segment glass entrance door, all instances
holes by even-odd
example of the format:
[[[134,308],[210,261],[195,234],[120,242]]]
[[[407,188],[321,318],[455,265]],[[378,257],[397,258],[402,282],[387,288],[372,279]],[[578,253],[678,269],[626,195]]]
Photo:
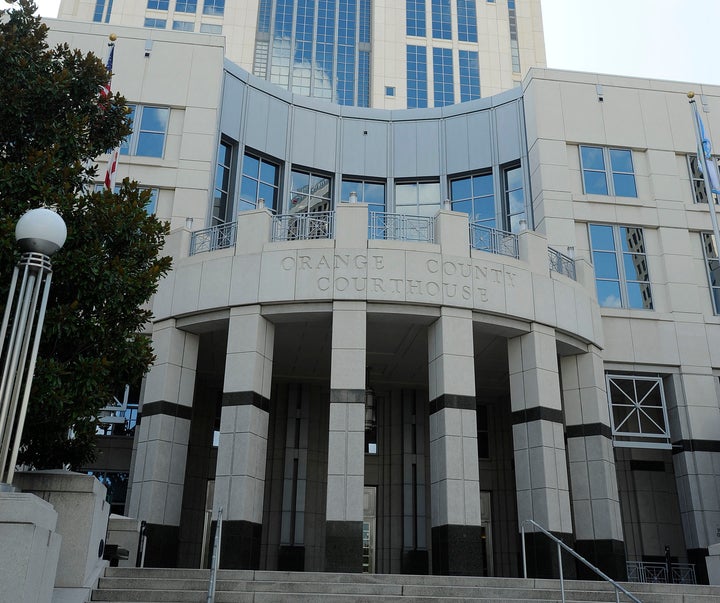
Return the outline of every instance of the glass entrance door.
[[[363,573],[375,573],[375,562],[376,520],[376,492],[377,488],[374,486],[366,486],[364,489],[364,504],[363,533]]]

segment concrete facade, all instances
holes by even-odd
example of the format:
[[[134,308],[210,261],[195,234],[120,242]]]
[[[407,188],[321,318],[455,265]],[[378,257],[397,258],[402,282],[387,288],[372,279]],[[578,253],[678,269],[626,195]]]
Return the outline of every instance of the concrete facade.
[[[139,105],[170,108],[163,158],[121,158],[119,172],[159,191],[156,214],[172,224],[166,247],[175,263],[153,300],[152,334],[157,360],[147,377],[135,443],[128,513],[149,523],[148,564],[198,566],[208,544],[201,527],[205,510],[223,508],[228,528],[221,564],[227,567],[413,573],[519,575],[520,523],[532,518],[612,575],[626,577],[627,563],[663,560],[666,545],[679,563],[692,563],[703,580],[704,556],[720,535],[720,351],[720,319],[714,306],[702,233],[710,232],[708,205],[695,202],[689,161],[697,149],[685,92],[694,87],[710,137],[720,130],[720,88],[534,69],[517,90],[443,109],[396,111],[342,107],[289,94],[224,60],[220,41],[197,34],[154,32],[151,56],[144,55],[145,30],[52,21],[52,37],[102,53],[110,29],[119,33],[113,86]],[[465,181],[491,183],[487,196],[499,233],[494,245],[468,241],[469,220],[456,191]],[[344,183],[362,185],[383,184],[385,213],[429,217],[411,237],[390,216],[368,228],[369,205],[346,202]],[[211,225],[221,143],[232,150],[228,194],[233,236],[201,248],[198,242],[226,230],[197,231]],[[273,206],[238,211],[251,161],[265,161],[279,169]],[[294,173],[321,174],[332,215],[297,212]],[[526,539],[534,574],[553,574],[547,543],[530,529]],[[405,186],[434,185],[434,204],[407,211]],[[575,279],[550,268],[548,248],[574,256]],[[166,81],[179,55],[188,57],[188,70]],[[320,220],[308,239],[303,215]],[[587,192],[603,177],[607,193]]]

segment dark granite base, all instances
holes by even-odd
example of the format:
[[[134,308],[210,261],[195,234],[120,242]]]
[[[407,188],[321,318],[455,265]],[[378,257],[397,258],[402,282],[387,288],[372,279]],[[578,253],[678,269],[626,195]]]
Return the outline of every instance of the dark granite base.
[[[304,571],[305,567],[305,546],[280,546],[278,552],[278,571]]]
[[[262,525],[245,521],[226,521],[222,523],[222,536],[220,562],[220,568],[227,569],[259,569]]]
[[[485,547],[481,526],[444,525],[432,527],[432,574],[439,575],[477,576],[482,575],[485,564]]]
[[[709,578],[707,570],[706,559],[705,559],[708,554],[708,548],[699,548],[695,549],[688,549],[687,554],[689,563],[695,564],[696,578],[698,584],[709,584]]]
[[[177,566],[177,559],[179,536],[179,527],[158,524],[146,523],[146,530],[147,539],[145,547],[145,567],[173,568]]]
[[[362,521],[326,521],[325,555],[325,572],[334,572],[361,573],[363,569],[362,564]]]
[[[543,533],[525,533],[525,539],[527,566],[527,574],[529,578],[559,578],[558,545]],[[574,579],[576,575],[576,560],[569,553],[562,551],[562,566],[565,579]],[[572,548],[574,544],[574,538],[572,534],[553,532],[553,535]]]
[[[608,540],[576,540],[574,548],[577,553],[610,577],[618,581],[627,581],[626,559],[624,543],[620,541],[607,539]],[[577,578],[581,580],[598,580],[602,578],[578,560],[577,564]]]
[[[429,556],[427,550],[410,549],[412,550],[404,550],[402,554],[402,567],[401,571],[403,574],[418,575],[427,575],[429,572]]]

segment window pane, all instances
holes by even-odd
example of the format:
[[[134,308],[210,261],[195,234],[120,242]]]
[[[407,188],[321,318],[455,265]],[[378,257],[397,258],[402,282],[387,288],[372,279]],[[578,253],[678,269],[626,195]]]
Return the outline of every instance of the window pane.
[[[604,172],[605,167],[602,148],[598,147],[591,147],[581,146],[582,165],[584,169],[600,170]]]
[[[485,222],[490,221],[494,222],[492,225],[494,228],[495,216],[494,198],[490,197],[483,197],[485,198],[476,199],[473,204],[474,213],[472,219],[474,221],[481,221]],[[485,225],[489,226],[491,225],[487,224]]]
[[[364,188],[364,195],[363,200],[365,203],[384,206],[385,204],[385,185],[378,183],[365,183]]]
[[[631,155],[631,151],[627,150],[611,149],[609,151],[612,171],[617,172],[633,173],[633,168]]]
[[[418,193],[419,203],[422,205],[440,205],[440,186],[438,181],[433,183],[420,183],[418,186]]]
[[[293,171],[291,174],[291,190],[295,191],[299,191],[306,192],[309,190],[309,181],[310,177],[309,174],[296,172]]]
[[[341,185],[341,201],[345,202],[349,201],[351,191],[352,192],[357,192],[362,183],[347,181],[343,181]],[[360,194],[359,197],[361,199]]]
[[[141,131],[166,132],[169,109],[165,108],[151,107],[144,107],[142,112],[141,127],[140,126]]]
[[[242,179],[240,195],[242,199],[249,201],[255,204],[257,197],[257,183],[253,180],[245,177]]]
[[[471,195],[471,181],[468,177],[463,179],[460,179],[451,181],[451,198],[454,200],[468,199]]]
[[[396,185],[396,205],[400,206],[417,205],[417,183],[407,183],[405,184],[400,184]]]
[[[509,213],[513,214],[524,211],[525,207],[523,190],[521,189],[519,190],[511,191],[508,195],[508,205]]]
[[[710,277],[710,281],[711,285],[715,287],[720,286],[720,262],[716,259],[710,259],[707,261],[708,265],[708,269]]]
[[[507,190],[512,190],[522,188],[523,184],[522,179],[522,172],[520,166],[506,171],[507,185]]]
[[[620,227],[620,238],[621,246],[623,251],[644,253],[644,248],[642,230],[638,228],[630,227]]]
[[[616,196],[633,197],[637,197],[636,185],[634,175],[630,174],[621,174],[613,173],[613,179],[614,191]]]
[[[619,283],[614,281],[596,281],[596,285],[599,305],[603,307],[621,308],[621,297]]]
[[[647,281],[649,279],[647,265],[646,256],[643,254],[633,254],[625,253],[623,256],[623,260],[626,278],[629,280]]]
[[[274,165],[265,161],[262,161],[260,167],[260,179],[264,182],[270,184],[277,185],[277,180],[278,168]]]
[[[493,195],[493,179],[492,174],[488,174],[484,175],[478,176],[473,177],[473,194],[476,196]]]
[[[157,157],[162,157],[165,137],[164,134],[149,133],[141,132],[138,138],[138,141],[136,154],[140,156]]]
[[[628,299],[629,307],[639,309],[652,309],[652,302],[650,288],[649,284],[645,283],[628,283],[627,285]]]
[[[453,211],[467,213],[470,217],[471,222],[472,220],[472,202],[469,200],[464,200],[462,201],[457,201],[452,203],[452,207]]]
[[[596,278],[605,279],[619,279],[619,274],[616,258],[616,254],[613,252],[601,252],[595,251],[593,254],[593,260]]]
[[[259,165],[259,160],[256,158],[249,155],[245,155],[243,161],[243,174],[250,176],[253,178],[257,179],[258,175]]]
[[[277,189],[272,186],[265,184],[260,184],[258,198],[263,198],[265,201],[265,206],[271,209],[275,207],[277,193]]]
[[[604,172],[584,171],[585,192],[588,194],[608,195],[608,191],[606,177]]]
[[[603,225],[590,225],[590,231],[592,248],[595,250],[614,250],[615,246],[613,236],[612,227]]]

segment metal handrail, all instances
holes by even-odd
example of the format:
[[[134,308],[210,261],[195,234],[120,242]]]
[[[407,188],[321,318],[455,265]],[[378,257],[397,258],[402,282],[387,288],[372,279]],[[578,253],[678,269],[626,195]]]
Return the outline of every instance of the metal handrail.
[[[477,222],[469,223],[469,227],[470,247],[474,249],[500,255],[505,255],[509,257],[519,258],[519,246],[517,234],[512,233],[489,227]]]
[[[568,255],[566,255],[555,249],[548,247],[548,257],[550,270],[566,276],[576,281],[576,273],[575,260]]]
[[[384,212],[369,212],[369,229],[368,238],[375,240],[398,240],[402,241],[435,243],[435,218],[428,216],[419,216],[407,214]]]
[[[191,233],[190,249],[189,254],[191,256],[200,253],[213,251],[234,246],[236,242],[237,230],[237,222],[229,222],[220,224],[207,228],[195,231]]]
[[[215,594],[217,579],[217,573],[219,568],[220,550],[220,546],[222,531],[222,519],[223,509],[221,506],[218,510],[216,529],[211,560],[211,569],[210,576],[207,599],[207,603],[214,603],[215,599]]]
[[[608,576],[555,536],[532,519],[527,519],[521,523],[521,529],[523,564],[523,575],[527,580],[527,565],[525,535],[525,525],[530,524],[538,529],[558,545],[558,557],[562,603],[565,603],[565,598],[564,579],[561,553],[563,549],[580,561],[615,588],[616,602],[620,603],[620,592],[622,592],[629,598],[636,603],[642,603],[638,598],[633,595],[613,579]]]

